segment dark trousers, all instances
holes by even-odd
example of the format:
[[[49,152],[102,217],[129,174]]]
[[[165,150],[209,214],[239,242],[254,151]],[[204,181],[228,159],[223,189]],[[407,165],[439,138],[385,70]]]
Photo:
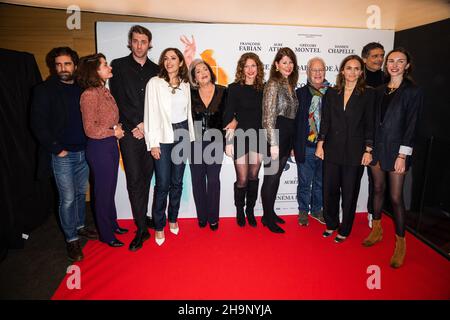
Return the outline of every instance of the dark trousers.
[[[335,164],[325,160],[323,164],[324,166],[324,170],[323,174],[324,180],[323,184],[324,188],[324,216],[327,228],[327,229],[332,230],[339,229],[338,233],[341,235],[346,237],[350,235],[354,219],[359,192],[360,181],[361,177],[361,172],[365,168],[362,166],[352,166]],[[342,195],[342,207],[343,215],[341,224],[339,224],[339,203]]]
[[[293,145],[293,138],[295,133],[294,120],[279,116],[278,115],[276,123],[276,129],[278,129],[279,139],[279,158],[275,160],[272,160],[268,163],[264,164],[264,178],[261,190],[261,199],[263,207],[263,217],[268,223],[272,222],[275,216],[274,206],[280,182],[280,179],[285,167]],[[268,146],[268,147],[270,151],[270,146]]]
[[[153,209],[153,216],[156,231],[162,231],[166,224],[166,216],[165,212],[167,205],[167,196],[169,196],[168,215],[169,222],[173,223],[177,222],[182,192],[183,182],[183,178],[186,161],[190,151],[190,142],[181,139],[172,143],[160,143],[160,159],[155,161],[155,174],[156,182],[154,191],[155,193]],[[187,120],[181,123],[172,125],[174,130],[178,129],[188,130]],[[173,148],[180,148],[180,152],[176,152],[172,155]],[[183,144],[182,149],[180,144]]]
[[[134,138],[131,132],[127,132],[123,138],[119,140],[122,157],[125,170],[128,194],[135,224],[140,232],[146,230],[146,218],[149,199],[150,186],[154,168],[154,162],[153,158],[147,150],[144,138],[140,140]]]
[[[117,182],[119,158],[119,152],[116,137],[109,137],[104,139],[88,139],[86,151],[86,157],[93,176],[95,212],[96,219],[99,232],[100,240],[107,243],[115,239],[113,231],[118,227],[117,220],[117,214],[114,200]]]
[[[190,167],[192,180],[193,194],[194,200],[196,207],[197,215],[199,222],[208,222],[213,225],[219,221],[220,193],[220,173],[222,165],[223,153],[223,146],[222,141],[218,144],[222,147],[214,150],[222,149],[219,156],[207,151],[214,146],[214,142],[207,141],[191,142],[191,160]],[[214,158],[215,162],[207,161],[209,156],[209,158]],[[201,156],[197,152],[201,150],[203,155]],[[204,149],[208,147],[206,154]]]

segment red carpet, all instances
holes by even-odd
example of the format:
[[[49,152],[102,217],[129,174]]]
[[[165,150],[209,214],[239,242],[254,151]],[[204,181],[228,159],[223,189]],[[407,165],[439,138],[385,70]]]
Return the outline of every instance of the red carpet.
[[[306,228],[298,226],[296,216],[285,216],[285,235],[274,234],[263,228],[258,217],[258,228],[238,227],[234,218],[221,218],[219,231],[213,232],[209,228],[199,229],[196,219],[179,219],[180,232],[177,237],[166,230],[166,242],[159,248],[155,242],[153,229],[151,239],[147,241],[142,249],[134,253],[128,251],[128,245],[133,236],[133,232],[118,237],[127,244],[121,248],[111,248],[97,241],[89,241],[84,249],[85,260],[77,264],[81,270],[81,289],[68,290],[65,278],[52,299],[168,299],[172,300],[219,299],[277,299],[450,299],[450,263],[444,258],[410,234],[407,234],[407,254],[404,267],[394,270],[388,264],[394,248],[394,233],[392,220],[387,217],[383,218],[384,240],[372,248],[364,248],[360,243],[368,233],[366,214],[357,214],[352,234],[343,244],[335,244],[332,238],[321,238],[324,227],[314,220]],[[369,290],[366,285],[369,275],[366,269],[371,265],[378,265],[381,269],[381,289]],[[121,221],[121,226],[134,229],[132,220]]]

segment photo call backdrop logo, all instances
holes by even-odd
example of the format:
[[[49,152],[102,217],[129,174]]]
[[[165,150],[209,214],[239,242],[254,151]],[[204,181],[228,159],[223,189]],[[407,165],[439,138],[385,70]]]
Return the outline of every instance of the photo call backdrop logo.
[[[334,86],[340,62],[348,55],[353,54],[360,55],[364,45],[370,42],[380,42],[388,53],[393,47],[394,37],[394,30],[334,28],[237,24],[168,23],[138,23],[152,31],[152,48],[149,52],[149,58],[157,64],[161,52],[168,47],[176,47],[184,54],[188,61],[201,58],[210,64],[217,78],[217,83],[226,86],[234,81],[236,66],[239,57],[246,52],[254,52],[259,56],[265,67],[265,78],[268,79],[270,67],[277,50],[283,47],[289,47],[296,53],[299,67],[299,87],[306,83],[306,66],[309,59],[319,55],[326,63],[326,79]],[[128,30],[137,22],[97,22],[96,27],[97,52],[104,53],[108,61],[131,54],[127,46]],[[275,207],[279,214],[298,214],[298,205],[296,200],[297,184],[297,170],[295,161],[292,157],[288,162],[281,179]],[[225,156],[221,172],[221,193],[220,216],[236,216],[233,197],[233,184],[235,180],[235,171],[231,158]],[[127,193],[125,175],[122,165],[120,166],[116,197],[116,205],[119,219],[131,219],[132,215]],[[189,166],[186,166],[179,217],[196,217]],[[357,208],[357,212],[367,212],[367,176],[365,172],[362,181]],[[262,215],[262,207],[259,196],[255,209],[255,215]],[[260,171],[261,187],[263,176],[263,167]],[[151,212],[151,199],[148,211]]]

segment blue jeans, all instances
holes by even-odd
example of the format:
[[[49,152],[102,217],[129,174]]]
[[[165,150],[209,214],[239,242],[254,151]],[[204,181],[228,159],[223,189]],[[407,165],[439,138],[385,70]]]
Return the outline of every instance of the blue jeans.
[[[181,199],[183,183],[183,179],[186,162],[190,151],[190,144],[189,140],[185,141],[181,139],[172,143],[160,143],[160,159],[155,161],[155,182],[154,193],[155,193],[153,209],[153,218],[156,231],[162,231],[166,224],[166,217],[165,212],[167,205],[167,196],[169,196],[168,215],[169,222],[173,223],[177,222],[178,213]],[[182,143],[186,148],[180,150],[179,156],[184,160],[180,164],[175,163],[171,157],[172,151],[175,147],[180,148]],[[174,124],[173,129],[180,128],[187,130],[187,121],[178,124]]]
[[[297,198],[300,212],[307,212],[316,213],[322,211],[323,201],[322,176],[322,160],[321,160],[315,156],[315,147],[306,146],[305,155],[305,162],[297,164],[298,177]]]
[[[78,240],[78,236],[77,231],[85,226],[85,209],[86,193],[88,184],[89,170],[85,157],[85,151],[74,152],[70,152],[64,157],[59,157],[56,155],[52,154],[52,167],[59,195],[59,215],[62,228],[67,242]]]

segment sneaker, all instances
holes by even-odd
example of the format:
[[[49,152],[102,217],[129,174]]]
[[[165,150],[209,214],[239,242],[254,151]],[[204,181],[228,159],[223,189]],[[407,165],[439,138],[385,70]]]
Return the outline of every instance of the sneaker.
[[[308,226],[309,222],[308,217],[308,213],[306,212],[299,212],[298,221],[299,225],[304,226]]]
[[[67,247],[68,257],[70,261],[75,262],[83,260],[84,256],[82,252],[81,246],[79,240],[75,240],[67,243]]]
[[[326,224],[324,218],[322,209],[321,211],[315,213],[311,213],[311,217],[315,219],[322,224]]]

